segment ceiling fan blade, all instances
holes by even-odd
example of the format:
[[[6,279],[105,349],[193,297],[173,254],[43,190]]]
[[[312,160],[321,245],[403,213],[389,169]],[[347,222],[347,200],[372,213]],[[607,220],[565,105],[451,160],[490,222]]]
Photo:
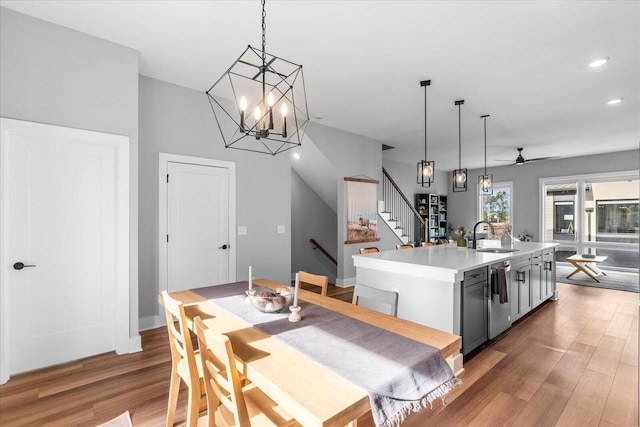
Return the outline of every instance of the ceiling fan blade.
[[[526,159],[525,162],[534,162],[541,161],[545,160],[556,159],[560,158],[560,156],[548,156],[550,157],[545,157],[529,159]]]

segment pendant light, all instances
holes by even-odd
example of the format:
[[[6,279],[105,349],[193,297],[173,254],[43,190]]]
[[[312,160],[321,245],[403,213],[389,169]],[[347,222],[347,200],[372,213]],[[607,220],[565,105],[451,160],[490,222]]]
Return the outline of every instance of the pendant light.
[[[306,126],[309,120],[304,79],[301,66],[266,52],[266,23],[265,0],[262,0],[262,49],[258,50],[249,45],[240,56],[206,93],[223,140],[225,147],[274,155],[300,146]]]
[[[484,121],[484,174],[480,176],[478,181],[479,185],[479,195],[493,195],[493,174],[488,174],[486,169],[487,165],[487,153],[486,130],[486,125],[487,119],[491,115],[482,115],[481,117]]]
[[[454,102],[457,107],[458,105],[459,119],[459,126],[458,130],[459,136],[459,167],[453,171],[453,192],[467,192],[467,169],[461,167],[461,107],[464,103],[464,100],[459,100]]]
[[[425,80],[420,82],[420,86],[425,88],[424,89],[425,109],[424,110],[425,117],[424,136],[424,146],[425,152],[424,159],[417,163],[417,183],[424,187],[430,187],[434,181],[435,167],[435,161],[428,161],[427,152],[427,86],[430,86],[431,82],[430,80]]]

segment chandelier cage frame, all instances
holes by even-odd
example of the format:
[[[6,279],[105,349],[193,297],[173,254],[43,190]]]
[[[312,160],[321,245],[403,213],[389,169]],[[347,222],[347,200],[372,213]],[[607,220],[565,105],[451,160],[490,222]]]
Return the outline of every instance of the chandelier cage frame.
[[[491,115],[482,115],[481,117],[484,122],[484,174],[478,177],[479,195],[484,196],[493,194],[493,174],[487,174],[487,146],[486,133],[487,119]]]
[[[453,192],[467,192],[467,180],[468,173],[467,169],[461,167],[461,107],[464,103],[464,100],[455,101],[454,105],[458,106],[458,119],[459,161],[458,169],[453,170]]]
[[[425,117],[424,122],[424,132],[425,150],[424,159],[417,163],[417,183],[424,187],[430,187],[434,183],[435,171],[435,161],[429,161],[427,155],[427,86],[431,86],[431,80],[424,80],[420,82],[420,86],[424,88],[424,102],[425,108],[424,113]]]
[[[272,54],[266,53],[266,30],[264,0],[262,0],[262,49],[257,49],[249,45],[225,72],[206,92],[217,125],[226,148],[230,148],[272,155],[276,155],[300,146],[309,120],[306,90],[302,66]],[[275,126],[274,111],[275,107],[284,103],[286,110],[282,115],[280,130]],[[249,111],[259,110],[259,115],[249,119]],[[257,99],[250,100],[246,99],[252,95]],[[292,123],[287,119],[292,116]],[[241,107],[243,100],[246,105]],[[253,120],[253,124],[248,123]]]

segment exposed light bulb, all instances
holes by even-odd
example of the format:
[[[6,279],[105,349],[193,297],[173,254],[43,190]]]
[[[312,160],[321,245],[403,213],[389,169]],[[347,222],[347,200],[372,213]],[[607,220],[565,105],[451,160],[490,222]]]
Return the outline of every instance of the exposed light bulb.
[[[466,179],[466,175],[464,172],[460,171],[456,173],[456,181],[459,183],[463,183]]]
[[[423,166],[422,171],[423,176],[428,177],[430,178],[433,174],[433,169],[430,163],[427,163],[427,164]]]
[[[283,102],[281,106],[281,112],[282,116],[286,116],[288,112],[288,109],[287,104]]]
[[[256,106],[253,113],[256,121],[259,121],[262,115],[259,106]]]
[[[272,92],[270,92],[267,97],[267,105],[269,108],[273,106],[275,102],[275,98]]]
[[[240,98],[239,107],[241,112],[245,112],[247,108],[247,100],[245,96],[242,96],[241,100]]]

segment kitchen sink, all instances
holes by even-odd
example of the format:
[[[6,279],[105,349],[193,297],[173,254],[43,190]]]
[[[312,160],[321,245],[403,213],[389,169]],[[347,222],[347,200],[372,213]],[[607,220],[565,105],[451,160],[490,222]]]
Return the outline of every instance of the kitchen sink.
[[[482,248],[480,249],[476,249],[476,252],[499,253],[509,253],[518,251],[518,249],[502,248]]]

